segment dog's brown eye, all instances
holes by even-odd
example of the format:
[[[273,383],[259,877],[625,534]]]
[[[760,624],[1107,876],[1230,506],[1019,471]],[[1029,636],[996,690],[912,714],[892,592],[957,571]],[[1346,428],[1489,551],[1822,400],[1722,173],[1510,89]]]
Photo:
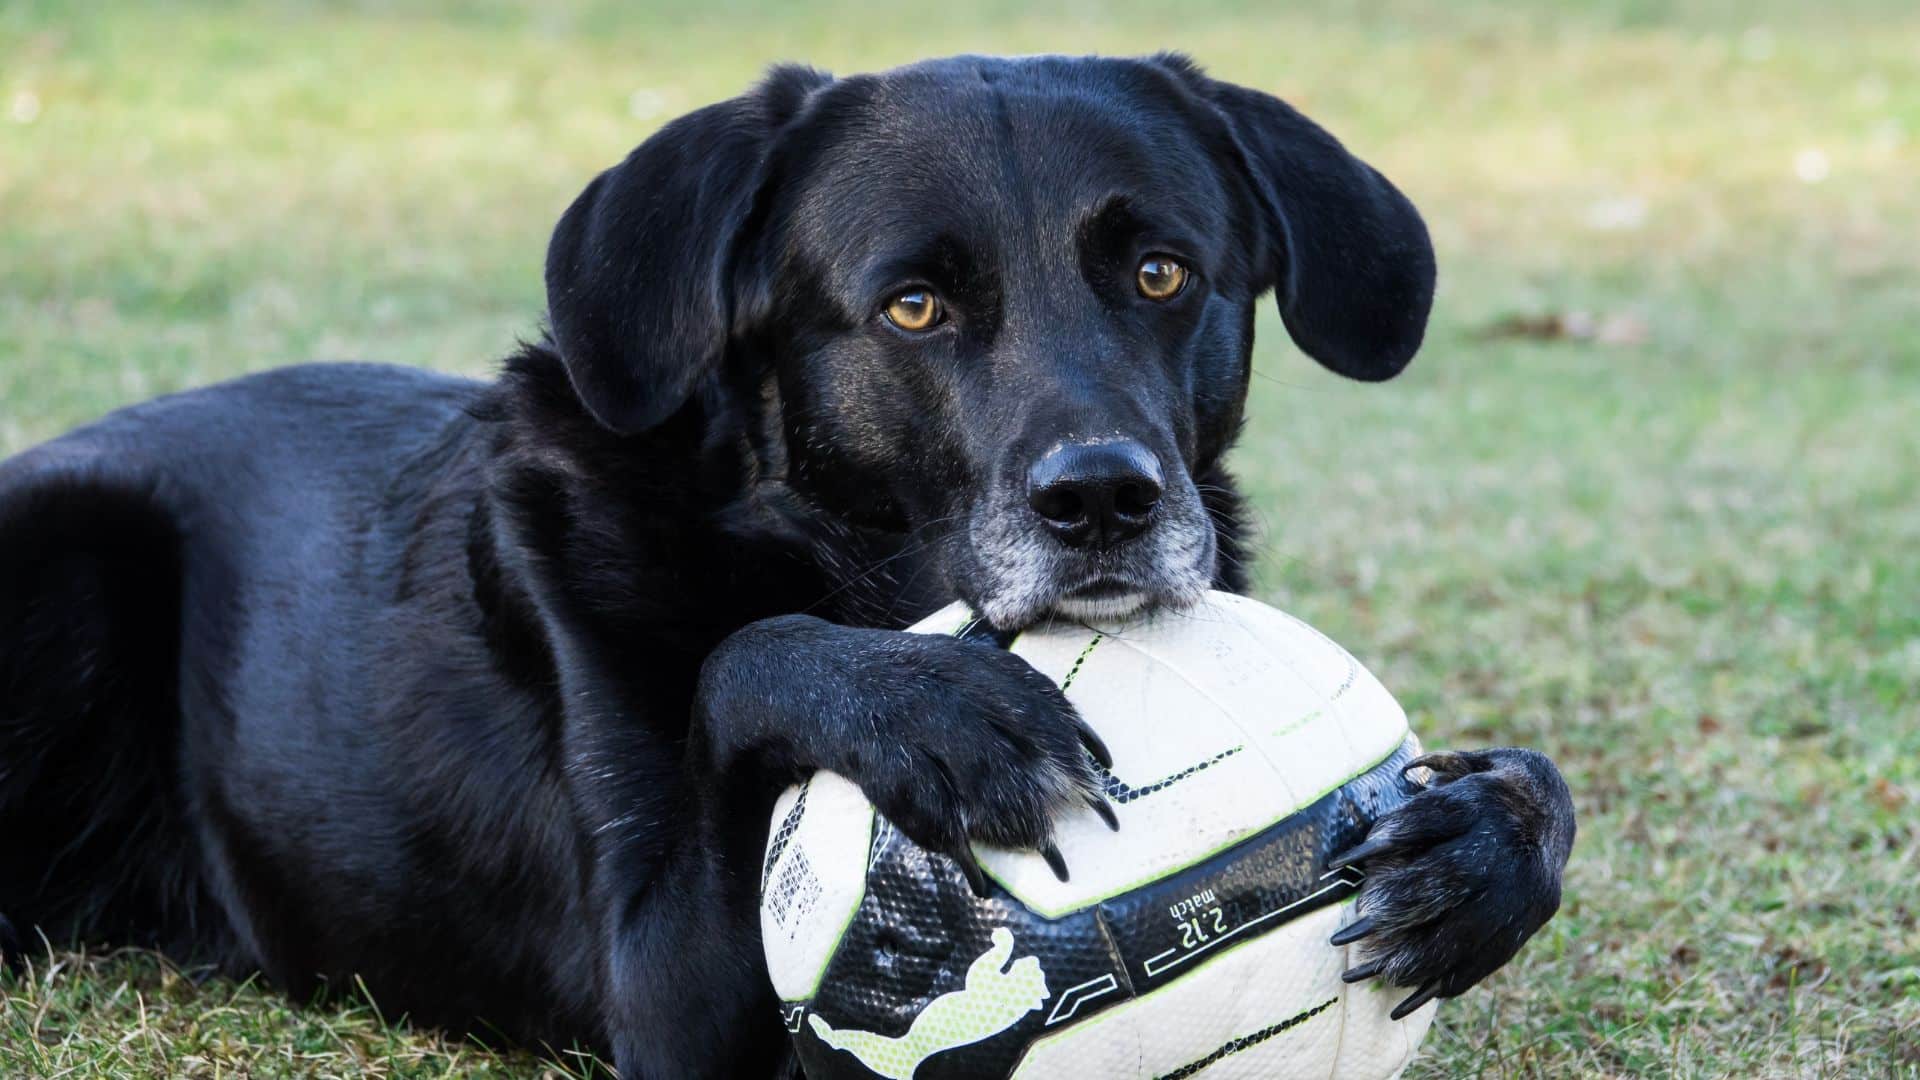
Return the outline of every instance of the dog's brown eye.
[[[1185,288],[1190,272],[1182,265],[1166,255],[1149,255],[1139,266],[1136,277],[1137,288],[1141,295],[1149,299],[1160,301],[1168,300],[1178,295]]]
[[[929,289],[911,289],[894,297],[885,310],[886,317],[896,326],[909,331],[925,331],[940,322],[944,313],[938,300]]]

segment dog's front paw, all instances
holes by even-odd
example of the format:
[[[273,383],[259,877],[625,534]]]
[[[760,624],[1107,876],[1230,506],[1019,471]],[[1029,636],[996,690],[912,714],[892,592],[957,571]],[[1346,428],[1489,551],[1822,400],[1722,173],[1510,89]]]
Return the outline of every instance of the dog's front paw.
[[[979,894],[986,894],[986,881],[971,851],[970,841],[1041,852],[1062,879],[1068,871],[1051,841],[1054,819],[1064,812],[1092,809],[1114,825],[1114,817],[1102,794],[1094,762],[1110,767],[1108,751],[1055,686],[1020,657],[985,645],[926,635],[892,634],[884,643],[868,698],[880,724],[872,745],[856,747],[843,768],[881,812],[919,846],[953,858]]]
[[[1432,771],[1427,788],[1376,822],[1363,843],[1334,857],[1331,866],[1356,866],[1365,873],[1356,920],[1333,936],[1334,945],[1361,942],[1361,963],[1342,976],[1350,983],[1379,975],[1393,985],[1417,988],[1392,1011],[1397,1020],[1437,997],[1457,996],[1505,963],[1558,909],[1563,871],[1574,840],[1574,811],[1566,783],[1548,758],[1529,749],[1499,749],[1426,755],[1407,766]]]

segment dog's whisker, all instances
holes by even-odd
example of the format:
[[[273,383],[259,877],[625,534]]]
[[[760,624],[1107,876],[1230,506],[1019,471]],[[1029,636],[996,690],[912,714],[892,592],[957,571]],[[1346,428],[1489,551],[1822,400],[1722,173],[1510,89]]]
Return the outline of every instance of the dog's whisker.
[[[964,517],[964,513],[956,513],[929,520],[907,533],[902,548],[887,555],[864,567],[853,576],[845,580],[804,609],[807,613],[814,611],[852,589],[867,583],[878,573],[898,561],[924,552],[932,541],[921,540],[919,536],[930,529]],[[896,596],[909,590],[896,590]]]

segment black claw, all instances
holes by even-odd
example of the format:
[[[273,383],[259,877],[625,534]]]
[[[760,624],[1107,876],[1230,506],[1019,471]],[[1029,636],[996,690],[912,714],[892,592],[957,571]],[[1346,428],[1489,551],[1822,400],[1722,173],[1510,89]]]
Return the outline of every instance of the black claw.
[[[1069,875],[1067,866],[1063,856],[1054,844],[1049,843],[1040,849],[1041,854],[1058,880],[1064,883],[1069,881]]]
[[[1341,976],[1343,982],[1350,984],[1360,982],[1378,975],[1383,969],[1385,965],[1385,959],[1376,959],[1369,962],[1344,971]]]
[[[1415,1011],[1433,999],[1439,993],[1440,982],[1436,980],[1422,987],[1397,1005],[1390,1013],[1390,1019],[1397,1021]]]
[[[1113,766],[1113,760],[1110,751],[1103,741],[1091,727],[1082,720],[1077,722],[1079,736],[1086,749],[1103,768],[1110,770]]]
[[[1477,771],[1475,763],[1463,754],[1456,752],[1435,752],[1422,755],[1407,763],[1401,771],[1403,777],[1411,770],[1424,767],[1430,770],[1437,786],[1446,784]]]
[[[1371,837],[1360,844],[1332,856],[1327,863],[1328,870],[1335,870],[1356,864],[1379,855],[1395,846],[1396,841],[1388,836]]]
[[[1366,936],[1375,929],[1371,915],[1360,918],[1337,931],[1330,939],[1330,944],[1334,946],[1343,946]]]
[[[983,871],[970,848],[963,846],[960,850],[950,856],[966,878],[973,893],[980,899],[987,899],[990,895],[988,883]]]
[[[1086,800],[1087,804],[1099,815],[1111,831],[1118,832],[1120,827],[1116,812],[1110,804],[1104,797],[1097,795],[1087,795]]]

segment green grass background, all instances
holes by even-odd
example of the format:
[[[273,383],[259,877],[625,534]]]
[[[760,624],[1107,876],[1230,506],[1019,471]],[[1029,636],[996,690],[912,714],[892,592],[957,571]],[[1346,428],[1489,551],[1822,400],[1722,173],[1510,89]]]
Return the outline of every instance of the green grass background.
[[[855,6],[720,0],[671,9],[612,3],[0,3],[0,451],[13,452],[122,403],[313,356],[380,358],[484,375],[539,316],[546,231],[584,182],[670,116],[741,89],[770,61],[793,58],[845,72],[953,52],[1189,50],[1218,74],[1283,94],[1392,176],[1424,209],[1440,252],[1441,288],[1426,350],[1405,377],[1384,387],[1344,383],[1312,366],[1264,313],[1250,428],[1237,460],[1261,520],[1259,591],[1344,640],[1398,692],[1431,744],[1523,743],[1550,751],[1564,767],[1583,815],[1562,912],[1511,967],[1445,1009],[1414,1075],[1920,1076],[1920,209],[1920,7],[1907,2],[1497,4],[1485,2],[1280,5],[1226,1]],[[151,956],[57,953],[0,988],[0,1076],[526,1076],[593,1071],[580,1056],[507,1056],[412,1028],[359,995],[294,1009],[257,984],[193,983]],[[1505,320],[1586,311],[1644,333],[1639,345],[1499,336]]]

